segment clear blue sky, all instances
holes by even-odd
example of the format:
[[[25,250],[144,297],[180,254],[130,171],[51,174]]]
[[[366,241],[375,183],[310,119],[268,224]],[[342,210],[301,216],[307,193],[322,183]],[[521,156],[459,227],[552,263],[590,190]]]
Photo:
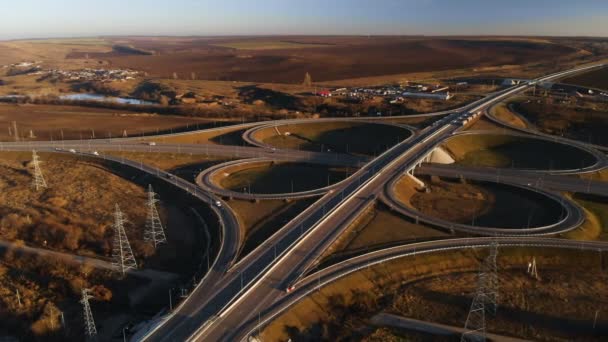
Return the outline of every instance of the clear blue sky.
[[[410,35],[417,34],[440,35],[471,34],[536,35],[579,35],[608,36],[608,1],[604,0],[304,0],[97,0],[93,1],[73,0],[13,0],[3,6],[3,14],[0,23],[0,39],[110,35],[195,35],[276,34],[397,34]]]

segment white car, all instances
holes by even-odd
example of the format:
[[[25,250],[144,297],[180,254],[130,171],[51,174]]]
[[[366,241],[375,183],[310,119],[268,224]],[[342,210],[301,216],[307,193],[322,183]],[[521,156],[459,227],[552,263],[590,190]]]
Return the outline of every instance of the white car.
[[[220,201],[215,201],[215,205],[220,208],[222,207],[222,205]]]
[[[149,142],[148,145],[151,146],[156,146],[156,142]]]
[[[72,153],[76,153],[76,150],[74,149],[69,149],[69,152]]]
[[[92,154],[96,156],[99,156],[99,153],[97,151],[93,151]]]

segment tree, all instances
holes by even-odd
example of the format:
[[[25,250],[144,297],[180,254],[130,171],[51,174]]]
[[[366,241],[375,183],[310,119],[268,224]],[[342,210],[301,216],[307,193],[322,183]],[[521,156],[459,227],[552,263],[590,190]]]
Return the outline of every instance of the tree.
[[[311,75],[307,72],[305,75],[305,77],[303,83],[304,86],[312,86],[312,80]]]

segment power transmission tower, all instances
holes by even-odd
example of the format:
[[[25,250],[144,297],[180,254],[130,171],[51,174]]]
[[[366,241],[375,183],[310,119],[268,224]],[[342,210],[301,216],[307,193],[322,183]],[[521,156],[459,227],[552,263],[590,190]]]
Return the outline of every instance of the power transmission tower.
[[[85,327],[85,333],[89,339],[94,339],[97,334],[97,332],[92,312],[91,307],[90,309],[89,299],[94,297],[90,295],[90,289],[82,289],[82,297],[80,301],[83,307],[83,311]]]
[[[477,290],[469,311],[465,325],[465,331],[461,336],[461,342],[470,341],[486,341],[486,313],[496,315],[498,294],[498,283],[497,266],[496,262],[498,251],[498,243],[494,240],[490,245],[490,251],[488,256],[484,259],[479,272],[477,282]]]
[[[160,244],[166,243],[166,238],[162,223],[159,216],[156,205],[159,201],[156,196],[151,185],[149,185],[148,190],[148,213],[145,231],[144,232],[144,240],[153,243],[155,248]]]
[[[477,291],[470,308],[466,321],[463,334],[461,336],[461,342],[478,341],[486,341],[486,323],[485,319],[487,298],[484,289],[485,277],[486,275],[481,271],[478,276],[478,280]]]
[[[33,185],[37,192],[38,191],[44,188],[47,188],[47,184],[43,176],[40,166],[40,161],[38,156],[35,150],[33,150],[32,153],[32,162],[34,170],[34,174]]]
[[[497,266],[496,262],[498,253],[498,243],[495,241],[493,241],[490,246],[489,254],[484,261],[482,265],[482,271],[485,275],[484,278],[485,282],[486,300],[487,298],[486,306],[487,312],[495,316],[497,310],[498,294],[499,290],[498,281],[498,273]]]
[[[124,275],[128,270],[137,268],[137,264],[124,229],[124,224],[127,222],[117,203],[116,203],[114,217],[114,229],[113,256],[114,260],[113,265],[115,269]]]

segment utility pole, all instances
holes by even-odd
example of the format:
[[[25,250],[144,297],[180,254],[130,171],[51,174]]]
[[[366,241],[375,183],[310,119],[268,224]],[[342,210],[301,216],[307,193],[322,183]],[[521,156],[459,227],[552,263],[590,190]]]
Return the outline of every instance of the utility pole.
[[[153,190],[152,185],[149,185],[148,190],[148,214],[145,231],[144,232],[144,240],[153,243],[155,248],[160,244],[166,243],[166,238],[162,223],[160,219],[156,205],[160,201],[156,198],[156,194]]]
[[[90,295],[90,289],[82,289],[82,297],[80,302],[83,307],[83,311],[85,327],[85,333],[90,341],[96,338],[97,332],[92,312],[90,306],[89,299],[94,297]]]
[[[114,230],[113,255],[114,260],[113,264],[114,268],[124,276],[128,270],[137,268],[137,264],[124,229],[124,223],[127,222],[117,203],[116,203],[114,217]]]
[[[40,166],[40,161],[38,156],[35,150],[33,150],[32,153],[32,162],[34,170],[34,174],[33,185],[37,192],[44,188],[47,188],[47,184],[43,176]]]

